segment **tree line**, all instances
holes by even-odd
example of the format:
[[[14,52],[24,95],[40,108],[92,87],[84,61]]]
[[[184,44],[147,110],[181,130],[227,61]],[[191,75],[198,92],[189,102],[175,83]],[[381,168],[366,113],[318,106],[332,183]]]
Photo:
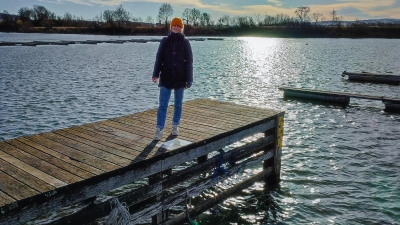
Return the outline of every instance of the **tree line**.
[[[77,28],[89,30],[89,32],[98,31],[103,31],[106,33],[112,31],[126,32],[128,31],[132,33],[136,29],[140,29],[147,28],[151,35],[151,29],[163,28],[168,29],[170,21],[174,12],[172,5],[168,3],[164,3],[159,7],[158,14],[155,18],[149,16],[145,19],[134,16],[121,5],[113,9],[105,10],[90,20],[75,16],[68,12],[61,16],[54,13],[43,6],[38,5],[34,5],[33,8],[23,7],[18,10],[17,15],[13,15],[5,10],[0,15],[0,30],[23,31],[28,31],[39,27],[45,30],[50,31],[59,28],[72,30]],[[236,16],[224,15],[216,20],[213,20],[211,14],[199,10],[195,8],[186,8],[180,16],[189,30],[194,28],[212,33],[209,29],[225,29],[225,30],[281,26],[279,27],[304,28],[312,26],[317,27],[321,21],[330,22],[330,26],[341,27],[343,17],[339,16],[337,11],[333,9],[326,18],[322,13],[314,12],[307,6],[298,6],[292,16],[280,13],[276,15],[266,15],[255,14],[252,16]]]
[[[68,12],[61,16],[52,12],[43,6],[38,5],[34,5],[33,8],[23,7],[18,10],[16,19],[5,9],[1,16],[1,24],[11,26],[22,26],[45,27],[50,28],[56,26],[66,26],[66,27],[93,24],[110,26],[119,28],[128,26],[135,22],[143,24],[152,25],[164,23],[167,26],[174,12],[172,5],[168,3],[165,3],[160,6],[156,20],[149,16],[144,20],[140,17],[135,17],[120,4],[115,10],[106,10],[97,15],[91,20],[86,20],[81,17],[75,16]],[[312,17],[317,22],[325,19],[322,13],[316,13],[310,14],[311,9],[307,6],[301,6],[294,12],[295,16],[291,16],[283,14],[278,14],[274,16],[265,14],[263,19],[260,14],[254,14],[254,16],[236,16],[224,15],[215,21],[209,13],[203,12],[195,8],[185,8],[181,16],[185,24],[193,26],[244,27],[258,26],[295,25],[303,25],[309,23]],[[332,11],[332,21],[339,21],[340,19],[335,10]]]

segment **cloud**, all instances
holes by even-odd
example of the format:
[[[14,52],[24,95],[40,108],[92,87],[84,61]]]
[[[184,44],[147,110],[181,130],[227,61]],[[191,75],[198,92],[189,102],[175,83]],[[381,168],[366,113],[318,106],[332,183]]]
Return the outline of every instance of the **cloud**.
[[[267,2],[269,2],[275,5],[276,6],[281,7],[282,5],[282,3],[278,0],[267,0]]]
[[[243,3],[248,5],[241,6],[229,2],[223,3],[220,1],[209,1],[205,3],[201,0],[186,1],[182,0],[169,0],[168,3],[172,5],[178,11],[183,11],[184,8],[197,8],[203,12],[207,12],[211,14],[249,16],[253,16],[254,14],[265,15],[271,15],[284,14],[290,16],[295,16],[294,13],[297,7],[283,7],[283,0],[266,0],[265,4],[251,5],[250,1],[246,1]],[[309,5],[311,13],[316,12],[322,13],[325,17],[329,17],[332,10],[337,11],[338,16],[343,16],[343,20],[352,20],[356,17],[362,16],[366,18],[371,17],[375,18],[380,17],[393,17],[400,14],[400,8],[396,5],[398,0],[381,0],[377,1],[365,0],[337,0],[333,3],[324,3]],[[130,3],[157,3],[161,4],[167,2],[164,0],[39,0],[45,2],[50,2],[59,4],[67,2],[90,6],[113,7]],[[354,15],[352,15],[349,9],[353,9]]]
[[[62,4],[63,1],[61,0],[39,0],[40,2],[44,2],[58,4]]]
[[[312,10],[314,12],[318,11],[328,15],[331,13],[334,8],[337,12],[340,17],[341,10],[345,10],[351,8],[357,9],[365,15],[375,17],[387,17],[390,15],[400,15],[400,8],[392,8],[396,5],[396,0],[382,0],[378,1],[362,0],[357,0],[349,1],[339,0],[339,3],[334,4],[314,5],[309,6]],[[344,15],[344,19],[348,20],[349,19],[353,19],[355,15]]]

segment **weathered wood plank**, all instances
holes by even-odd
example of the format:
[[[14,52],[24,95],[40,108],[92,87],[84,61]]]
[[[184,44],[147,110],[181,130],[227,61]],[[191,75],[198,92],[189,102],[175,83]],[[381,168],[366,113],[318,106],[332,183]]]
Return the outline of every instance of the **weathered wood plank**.
[[[46,138],[45,138],[42,133],[41,135],[35,135],[24,137],[27,139],[42,145],[48,148],[58,152],[67,156],[71,159],[79,162],[86,163],[86,164],[94,167],[105,172],[106,172],[120,168],[116,165],[105,161],[100,161],[99,158],[95,157],[91,155],[58,143]]]
[[[66,137],[58,134],[54,132],[50,133],[43,134],[43,137],[45,137],[56,142],[69,147],[85,153],[116,165],[120,166],[120,167],[128,165],[131,161],[125,158],[116,155],[88,145],[86,143],[82,143]],[[114,167],[115,169],[119,167]]]
[[[55,164],[61,166],[74,174],[81,176],[84,178],[88,178],[102,173],[102,171],[101,170],[90,166],[82,162],[74,160],[68,156],[48,148],[26,138],[22,137],[23,138],[18,138],[17,142],[18,141],[28,146],[32,147],[32,149],[36,149],[41,152],[43,152],[43,156],[48,159],[50,158],[45,156],[48,155],[53,157],[64,162],[66,163]],[[10,142],[14,145],[18,144],[16,142]],[[73,165],[73,167],[68,166],[68,164]]]
[[[8,195],[0,190],[0,205],[6,205],[12,203],[16,201],[17,200],[13,198]]]
[[[0,172],[1,188],[0,190],[13,198],[17,200],[20,200],[31,196],[37,194],[39,194],[39,192],[28,186],[16,179],[1,171]]]
[[[40,159],[33,155],[28,152],[25,151],[25,149],[21,150],[14,146],[9,144],[6,142],[2,143],[0,143],[0,149],[1,149],[8,154],[35,168],[36,168],[41,171],[45,171],[45,173],[63,182],[64,183],[73,183],[81,180],[82,179],[66,171],[59,168],[54,165]],[[30,170],[27,172],[31,172]]]
[[[121,146],[110,147],[87,139],[82,138],[71,133],[67,132],[64,130],[58,130],[53,132],[68,138],[69,138],[78,142],[87,144],[88,145],[97,149],[122,157],[131,161],[131,160],[135,159],[138,153],[138,152],[130,150],[130,152],[122,151],[123,147]]]
[[[136,127],[128,127],[128,129],[122,130],[115,126],[112,126],[113,124],[115,125],[115,123],[110,123],[113,121],[109,120],[111,121],[104,121],[100,123],[94,125],[90,125],[89,128],[97,133],[105,133],[114,135],[127,140],[133,145],[139,145],[141,150],[141,147],[146,146],[152,141],[152,137],[150,137],[150,134],[146,134],[145,129],[146,128]],[[85,129],[88,127],[84,127]]]
[[[39,170],[8,154],[2,151],[0,151],[0,159],[1,159],[28,173],[35,177],[37,177],[49,184],[55,187],[61,187],[66,185],[68,184],[47,174]],[[6,151],[9,149],[5,149]]]
[[[141,158],[146,157],[144,158],[148,158],[154,156],[158,154],[158,148],[155,148],[156,144],[156,142],[152,141],[154,140],[147,137],[143,137],[135,144],[140,143],[142,150],[140,154],[138,156]],[[107,121],[107,122],[109,133],[112,133],[118,135],[126,136],[127,134],[128,133],[132,131],[132,128],[128,126],[123,127],[123,124],[111,121]]]
[[[275,110],[256,107],[244,105],[236,104],[235,103],[219,101],[206,99],[200,99],[197,101],[191,101],[185,106],[189,106],[195,109],[196,109],[196,105],[199,107],[214,111],[219,111],[231,113],[239,115],[246,117],[247,115],[251,115],[247,117],[261,116],[260,119],[275,115],[276,114],[280,112],[276,110]]]
[[[20,169],[5,161],[1,159],[0,160],[0,171],[1,171],[16,179],[20,181],[26,185],[39,192],[46,192],[54,189],[55,187],[43,181],[29,173]],[[0,188],[1,190],[1,186],[0,184]]]
[[[125,137],[120,137],[116,135],[109,132],[102,132],[88,126],[83,126],[81,127],[74,127],[67,131],[80,136],[80,137],[97,142],[106,146],[113,148],[118,148],[128,153],[133,153],[131,154],[136,155],[141,152],[142,148],[137,145],[134,141],[139,139],[142,137],[133,137],[129,138]]]
[[[181,133],[190,134],[192,135],[187,135],[190,140],[188,141],[194,141],[205,138],[205,137],[210,136],[221,133],[222,129],[217,129],[194,123],[189,120],[183,119],[182,117],[180,128],[186,129],[185,130],[185,132],[181,132]],[[118,122],[123,123],[125,127],[126,125],[134,125],[131,121],[124,119],[125,120],[120,119],[122,120],[118,120]],[[155,130],[155,126],[153,126],[150,129],[146,128],[146,134],[149,135],[153,135]],[[170,123],[167,123],[165,127],[165,131],[169,131],[173,128],[172,127]],[[145,123],[146,119],[144,118],[138,118],[134,121],[140,121],[141,123]],[[140,131],[143,132],[143,129]],[[171,120],[168,121],[172,121],[172,118]],[[169,119],[171,118],[166,118]]]

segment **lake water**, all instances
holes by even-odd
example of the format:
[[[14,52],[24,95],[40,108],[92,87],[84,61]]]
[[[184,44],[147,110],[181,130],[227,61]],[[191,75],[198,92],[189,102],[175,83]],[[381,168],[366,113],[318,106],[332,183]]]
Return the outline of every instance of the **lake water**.
[[[349,82],[340,76],[344,70],[400,74],[400,40],[392,39],[308,39],[229,37],[222,41],[191,41],[194,57],[194,86],[185,92],[185,101],[197,98],[209,98],[260,107],[285,110],[285,119],[281,180],[280,186],[273,188],[264,188],[263,183],[257,183],[219,205],[219,215],[202,214],[198,219],[201,225],[248,224],[400,224],[400,115],[383,112],[384,105],[378,101],[352,99],[348,108],[283,99],[283,93],[278,88],[282,86],[349,92],[370,95],[383,95],[400,98],[400,86]],[[0,47],[0,140],[4,140],[129,114],[158,107],[158,87],[151,82],[153,65],[159,42],[144,43],[25,47]],[[151,37],[0,33],[0,41],[67,40],[98,40],[145,38]]]

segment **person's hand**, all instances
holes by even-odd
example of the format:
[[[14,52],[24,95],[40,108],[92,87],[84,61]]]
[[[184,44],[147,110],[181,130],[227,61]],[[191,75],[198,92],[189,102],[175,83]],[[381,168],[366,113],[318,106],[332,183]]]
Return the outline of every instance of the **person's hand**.
[[[156,77],[152,77],[152,81],[155,83],[157,83],[158,78]]]
[[[192,82],[187,82],[186,85],[185,89],[187,89],[191,87],[192,86]]]

